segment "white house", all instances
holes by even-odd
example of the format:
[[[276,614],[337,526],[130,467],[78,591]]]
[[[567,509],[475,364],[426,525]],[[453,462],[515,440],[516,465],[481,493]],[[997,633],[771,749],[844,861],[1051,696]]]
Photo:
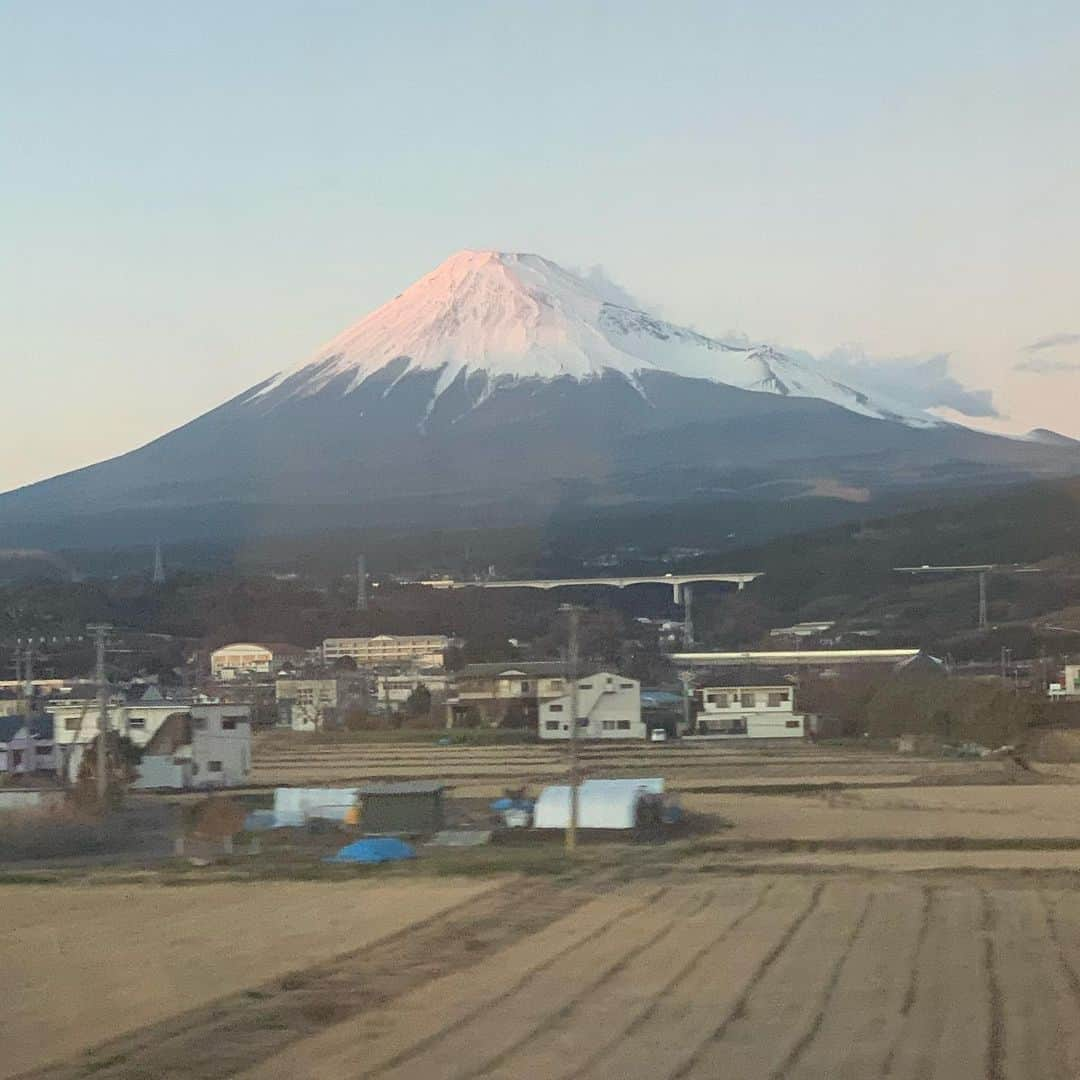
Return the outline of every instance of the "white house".
[[[711,687],[701,688],[698,692],[701,708],[697,720],[698,734],[746,738],[802,738],[805,734],[805,716],[794,712],[794,692],[791,686],[786,684],[765,686]]]
[[[130,738],[137,747],[145,747],[171,715],[186,712],[191,706],[190,699],[166,699],[155,686],[147,688],[140,700],[133,701],[121,696],[111,696],[108,709],[110,729]],[[49,710],[54,717],[56,743],[61,746],[91,742],[99,731],[100,705],[94,698],[50,703]]]
[[[609,672],[599,672],[578,679],[577,706],[578,738],[587,739],[645,739],[646,726],[641,717],[640,682]],[[568,739],[571,732],[572,694],[567,693],[553,699],[539,702],[539,736],[544,739]]]
[[[160,728],[147,746],[139,770],[140,776],[135,786],[141,788],[212,788],[237,786],[248,782],[251,769],[251,739],[250,706],[216,703],[192,705],[188,712],[176,714]]]
[[[52,718],[38,714],[30,716],[10,716],[0,717],[0,774],[15,775],[32,775],[36,773],[56,772],[56,755],[53,734],[54,728]]]
[[[1063,682],[1051,685],[1051,696],[1058,697],[1080,697],[1080,665],[1065,665]]]

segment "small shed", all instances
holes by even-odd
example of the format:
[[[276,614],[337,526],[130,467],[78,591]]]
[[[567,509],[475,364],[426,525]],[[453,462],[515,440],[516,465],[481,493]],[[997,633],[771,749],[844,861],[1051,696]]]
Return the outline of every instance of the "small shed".
[[[580,784],[578,790],[578,827],[585,829],[633,829],[637,821],[638,805],[643,799],[661,797],[664,790],[663,778],[628,778],[624,779],[589,779]],[[571,798],[569,785],[548,786],[541,792],[534,809],[534,827],[542,829],[565,829],[569,826]]]
[[[360,806],[360,827],[366,834],[405,834],[409,835],[435,833],[444,828],[443,784],[429,781],[407,781],[395,783],[378,783],[362,786],[357,791],[357,799]]]

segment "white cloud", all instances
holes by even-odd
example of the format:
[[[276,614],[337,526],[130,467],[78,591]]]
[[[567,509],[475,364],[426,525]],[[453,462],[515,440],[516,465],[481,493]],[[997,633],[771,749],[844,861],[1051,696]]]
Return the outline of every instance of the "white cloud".
[[[855,388],[890,399],[894,403],[924,410],[939,408],[948,409],[967,417],[980,418],[1000,417],[991,390],[967,388],[950,372],[950,356],[944,353],[923,357],[872,357],[857,347],[843,346],[820,356],[797,350],[783,350],[815,366],[826,375]]]
[[[656,304],[648,307],[625,288],[609,276],[602,265],[597,264],[585,269],[572,268],[572,271],[584,280],[604,299],[613,304],[637,310],[645,310],[656,313]]]
[[[1080,371],[1080,360],[1057,359],[1052,357],[1035,356],[1019,362],[1014,365],[1014,370],[1031,374],[1046,375],[1054,375],[1075,373]]]
[[[1046,349],[1080,344],[1080,333],[1059,332],[1040,339],[1027,347],[1026,351],[1031,352],[1041,351]]]

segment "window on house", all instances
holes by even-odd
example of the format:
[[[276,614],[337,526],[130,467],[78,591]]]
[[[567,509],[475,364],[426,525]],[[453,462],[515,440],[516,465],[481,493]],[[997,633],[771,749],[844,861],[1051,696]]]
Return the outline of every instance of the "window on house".
[[[770,692],[767,699],[769,708],[779,708],[786,699],[786,694],[779,692]]]
[[[66,731],[78,731],[80,727],[80,718],[69,718],[65,720],[64,726]]]
[[[223,730],[235,730],[237,726],[237,722],[235,718],[225,718],[222,722],[222,726]]]
[[[128,721],[128,727],[135,729],[145,729],[146,723],[145,718],[139,717],[131,717]]]
[[[630,682],[620,683],[620,689],[633,689],[634,684]]]
[[[611,720],[604,720],[602,726],[603,730],[616,730],[616,722]]]
[[[209,772],[223,772],[223,765],[221,761],[217,760],[210,760],[207,766]]]
[[[619,720],[617,723],[617,730],[629,730],[631,726],[630,720]]]
[[[579,683],[579,690],[591,690],[593,687],[593,683]]]
[[[588,717],[582,717],[578,719],[578,727],[587,727],[589,722]]]
[[[522,681],[520,685],[520,689],[522,693],[528,693],[529,691],[530,685],[528,681]]]
[[[53,750],[53,746],[50,744],[40,744],[36,746],[36,753],[40,756],[47,756],[51,754]]]
[[[558,721],[552,720],[548,720],[545,725],[546,730],[555,731],[559,730],[560,725]]]
[[[756,693],[745,691],[741,695],[741,706],[744,708],[752,708],[756,707],[757,700]]]
[[[790,720],[785,722],[785,727],[789,729],[796,729],[800,727],[800,721],[796,720]]]
[[[549,706],[550,712],[562,712],[564,707],[560,704],[553,704]]]

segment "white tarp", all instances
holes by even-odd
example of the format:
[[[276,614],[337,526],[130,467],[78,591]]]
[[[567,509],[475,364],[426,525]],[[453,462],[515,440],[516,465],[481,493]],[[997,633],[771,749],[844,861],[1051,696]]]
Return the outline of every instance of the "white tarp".
[[[629,778],[625,779],[592,779],[584,781],[578,788],[578,824],[579,828],[629,829],[634,827],[638,802],[644,795],[661,795],[664,790],[663,778]],[[565,784],[546,787],[541,793],[534,807],[534,828],[568,828],[570,815],[570,787]]]
[[[343,821],[348,808],[356,805],[358,788],[325,788],[276,788],[274,798],[274,813],[276,826],[302,826],[308,819],[315,818]]]

